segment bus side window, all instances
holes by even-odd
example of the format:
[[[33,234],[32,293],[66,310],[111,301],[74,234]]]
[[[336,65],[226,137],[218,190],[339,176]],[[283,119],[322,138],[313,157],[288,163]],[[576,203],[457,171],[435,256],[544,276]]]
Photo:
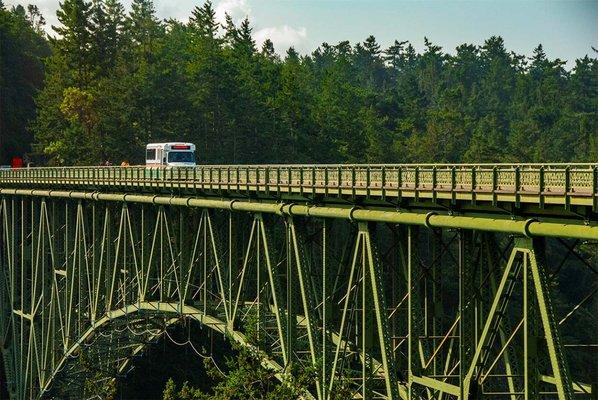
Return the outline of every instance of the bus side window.
[[[155,160],[156,158],[156,149],[147,149],[146,154],[146,160]]]

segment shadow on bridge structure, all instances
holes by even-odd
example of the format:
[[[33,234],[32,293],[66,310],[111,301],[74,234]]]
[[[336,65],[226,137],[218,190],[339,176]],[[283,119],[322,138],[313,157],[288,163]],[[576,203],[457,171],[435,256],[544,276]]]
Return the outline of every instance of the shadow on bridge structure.
[[[598,242],[598,164],[547,165],[326,165],[202,166],[195,168],[153,169],[130,167],[37,168],[0,171],[0,344],[10,398],[82,398],[86,385],[117,378],[130,369],[131,361],[176,324],[189,318],[233,341],[258,351],[264,364],[283,379],[293,365],[317,368],[316,378],[303,397],[327,399],[341,387],[364,399],[597,398],[596,309]]]

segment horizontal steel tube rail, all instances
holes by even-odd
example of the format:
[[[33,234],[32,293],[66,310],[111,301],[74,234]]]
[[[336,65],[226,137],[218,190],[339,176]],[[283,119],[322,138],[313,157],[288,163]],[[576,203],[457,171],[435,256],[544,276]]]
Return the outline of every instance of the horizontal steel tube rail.
[[[303,216],[351,220],[359,222],[377,222],[425,226],[432,228],[472,229],[491,232],[509,233],[523,235],[528,237],[537,236],[598,240],[598,221],[586,222],[582,221],[544,222],[533,219],[522,220],[500,217],[489,218],[488,216],[462,216],[445,214],[404,212],[381,209],[365,209],[343,206],[332,207],[286,203],[256,202],[232,200],[233,201],[188,197],[179,197],[81,192],[7,189],[0,189],[0,195],[8,195],[27,196],[135,203],[149,203],[160,205],[187,206],[201,208],[264,213],[294,216]]]

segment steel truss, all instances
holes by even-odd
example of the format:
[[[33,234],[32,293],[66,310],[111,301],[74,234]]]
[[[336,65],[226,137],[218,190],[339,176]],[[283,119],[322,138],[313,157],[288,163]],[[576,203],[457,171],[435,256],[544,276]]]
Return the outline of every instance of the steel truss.
[[[354,398],[379,399],[571,398],[596,396],[596,389],[570,375],[569,360],[575,350],[562,343],[568,321],[587,307],[596,283],[577,305],[563,312],[555,308],[554,282],[573,259],[595,278],[596,264],[577,251],[582,241],[557,240],[491,233],[484,230],[429,228],[403,224],[336,219],[288,213],[269,214],[254,210],[229,210],[189,207],[182,204],[155,204],[19,195],[0,196],[0,232],[1,280],[0,341],[11,399],[52,397],[82,398],[86,383],[119,378],[130,369],[131,361],[172,326],[186,317],[261,353],[264,365],[277,371],[281,378],[296,366],[314,367],[318,375],[305,398],[327,399],[338,390],[348,390]],[[548,260],[547,245],[563,248],[566,256]]]

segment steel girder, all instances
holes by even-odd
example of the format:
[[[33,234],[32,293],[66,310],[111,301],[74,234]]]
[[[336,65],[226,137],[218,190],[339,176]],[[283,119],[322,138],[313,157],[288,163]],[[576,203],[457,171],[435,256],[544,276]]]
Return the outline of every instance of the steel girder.
[[[559,316],[551,283],[564,266],[550,269],[546,255],[546,239],[516,235],[512,238],[469,228],[423,226],[367,221],[367,213],[356,219],[342,220],[317,211],[271,213],[263,207],[219,209],[195,207],[189,202],[134,202],[129,195],[121,201],[20,195],[0,196],[0,245],[1,267],[0,342],[11,398],[23,399],[49,396],[66,386],[71,390],[63,396],[81,397],[86,389],[68,382],[116,378],[132,358],[180,318],[194,318],[202,324],[260,352],[267,367],[277,370],[281,379],[294,365],[317,370],[313,386],[307,389],[316,398],[327,399],[344,392],[355,398],[519,398],[591,396],[591,386],[577,382],[569,373],[570,348],[563,344],[563,322],[588,306],[588,297]],[[577,243],[562,241],[568,253],[586,262],[587,270],[596,272],[595,260],[590,262],[576,251]],[[95,369],[80,361],[91,356]]]

